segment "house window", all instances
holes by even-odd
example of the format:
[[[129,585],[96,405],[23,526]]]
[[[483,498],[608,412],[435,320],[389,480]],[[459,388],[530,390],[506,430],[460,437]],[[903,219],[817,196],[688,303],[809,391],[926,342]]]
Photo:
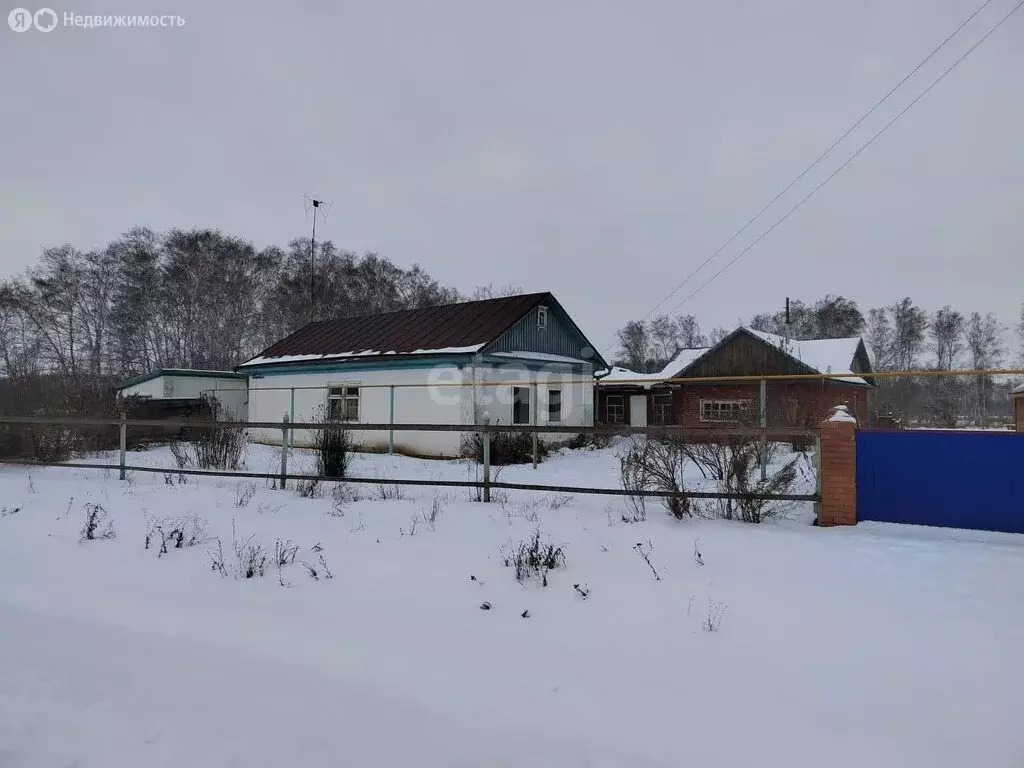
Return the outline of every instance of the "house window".
[[[675,422],[673,407],[673,397],[671,392],[657,392],[652,395],[652,423],[656,425],[669,425]]]
[[[625,421],[625,407],[623,395],[614,395],[610,394],[605,396],[605,423],[610,424],[623,424]]]
[[[550,389],[548,392],[548,423],[555,423],[560,422],[562,417],[562,402],[560,389]]]
[[[701,422],[724,423],[738,423],[749,408],[749,400],[702,400],[700,402],[700,418]]]
[[[359,421],[359,387],[355,386],[329,387],[328,398],[328,418],[332,421],[350,421],[355,422]]]
[[[530,424],[530,389],[526,387],[513,387],[512,422],[514,424],[525,425]]]
[[[547,328],[548,316],[548,310],[547,306],[542,305],[538,307],[537,322],[537,326],[539,330],[544,330]]]

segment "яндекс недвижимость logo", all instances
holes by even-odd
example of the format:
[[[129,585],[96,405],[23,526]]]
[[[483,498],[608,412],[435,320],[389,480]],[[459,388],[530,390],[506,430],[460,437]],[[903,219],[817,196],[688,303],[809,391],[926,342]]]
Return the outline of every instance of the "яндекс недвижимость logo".
[[[35,13],[23,8],[16,8],[8,14],[8,23],[11,29],[17,32],[26,32],[34,26],[38,31],[46,32],[52,31],[57,25],[57,15],[55,11],[49,8],[38,9]]]

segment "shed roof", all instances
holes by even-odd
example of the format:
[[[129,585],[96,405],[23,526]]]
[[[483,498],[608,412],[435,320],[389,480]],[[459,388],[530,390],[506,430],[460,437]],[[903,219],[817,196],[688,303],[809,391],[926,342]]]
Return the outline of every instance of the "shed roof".
[[[541,292],[370,315],[354,316],[309,324],[269,347],[238,368],[276,364],[384,356],[403,356],[433,354],[475,354],[501,336],[534,307],[543,303],[558,303],[550,292]]]
[[[1024,384],[1022,384],[1012,390],[1010,394],[1024,394]]]
[[[117,391],[149,381],[162,376],[175,376],[205,378],[236,379],[245,379],[246,375],[231,371],[220,371],[195,369],[163,368],[137,376],[124,382],[116,387]]]

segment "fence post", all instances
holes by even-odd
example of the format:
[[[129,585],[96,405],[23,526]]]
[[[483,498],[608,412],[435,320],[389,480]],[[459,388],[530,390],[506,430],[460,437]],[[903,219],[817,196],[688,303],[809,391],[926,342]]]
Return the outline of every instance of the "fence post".
[[[537,427],[537,412],[539,405],[539,394],[536,382],[533,387],[533,402],[531,411],[532,419],[532,426]],[[538,461],[539,439],[538,434],[535,430],[532,434],[532,465],[533,469],[537,469],[538,465]]]
[[[290,401],[289,420],[294,423],[295,419],[295,389],[291,387],[290,394]],[[294,430],[289,430],[289,449],[294,449]]]
[[[484,502],[491,502],[490,475],[490,432],[488,428],[489,423],[489,419],[486,415],[484,418],[484,428],[482,437],[483,449],[483,489],[482,498]]]
[[[126,411],[122,410],[120,414],[120,418],[121,422],[119,426],[119,480],[126,480],[126,442],[127,430],[126,417],[127,419]]]
[[[840,406],[831,417],[820,425],[821,453],[821,505],[818,520],[818,526],[847,525],[857,525],[856,492],[856,419]]]
[[[762,430],[766,429],[767,425],[767,380],[763,378],[760,380],[759,397],[759,423]],[[767,441],[766,434],[762,431],[760,445],[760,480],[764,482],[767,478]]]
[[[289,443],[289,417],[286,413],[283,419],[282,432],[281,455],[280,480],[280,487],[282,490],[286,488],[287,465],[287,458]]]
[[[389,454],[394,454],[394,433],[393,426],[395,421],[395,386],[391,384],[389,388],[390,402],[389,424],[393,427],[389,430],[388,450]]]

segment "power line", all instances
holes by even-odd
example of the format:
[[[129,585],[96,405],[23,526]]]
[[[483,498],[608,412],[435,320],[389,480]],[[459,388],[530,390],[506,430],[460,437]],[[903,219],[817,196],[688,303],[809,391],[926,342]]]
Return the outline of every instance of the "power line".
[[[822,188],[845,168],[919,101],[937,85],[974,51],[1005,22],[1024,5],[1024,0],[1020,0],[1014,7],[923,91],[886,124],[852,155],[789,210],[763,233],[742,250],[704,283],[673,307],[670,313],[677,311],[680,307],[695,296],[755,246],[808,201]]]
[[[674,295],[699,272],[712,261],[775,204],[783,196],[800,181],[902,86],[943,48],[969,23],[993,1],[985,0],[980,6],[960,23],[958,27],[943,40],[890,90],[854,123],[829,145],[823,152],[780,191],[773,198],[708,257],[702,262],[640,319],[645,320],[652,315],[654,311]]]

